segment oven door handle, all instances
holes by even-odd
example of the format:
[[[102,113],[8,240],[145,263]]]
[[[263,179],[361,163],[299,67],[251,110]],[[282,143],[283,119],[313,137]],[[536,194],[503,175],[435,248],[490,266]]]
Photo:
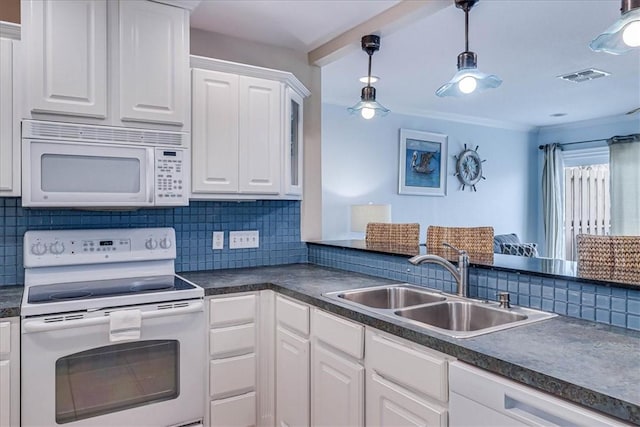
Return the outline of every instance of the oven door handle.
[[[85,319],[61,320],[63,321],[47,322],[44,320],[30,320],[24,321],[22,326],[25,333],[33,333],[50,331],[55,330],[71,329],[80,327],[93,326],[103,324],[108,324],[110,321],[109,315],[105,316]],[[194,313],[203,311],[204,307],[204,303],[199,301],[190,304],[185,307],[162,309],[151,311],[141,312],[142,319],[149,319],[173,316],[178,315]]]

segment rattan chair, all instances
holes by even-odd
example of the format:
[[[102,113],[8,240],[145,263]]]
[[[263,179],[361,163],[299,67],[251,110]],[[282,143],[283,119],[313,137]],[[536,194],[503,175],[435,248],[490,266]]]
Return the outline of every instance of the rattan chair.
[[[420,227],[419,223],[367,223],[365,239],[367,243],[373,243],[395,245],[407,247],[418,247],[419,243]]]
[[[427,250],[431,253],[440,253],[443,249],[443,243],[447,243],[459,249],[467,251],[471,255],[485,255],[493,257],[493,251],[494,231],[493,227],[453,227],[429,226],[427,230]]]
[[[640,285],[640,236],[602,236],[581,234],[577,236],[578,272],[579,277],[597,280],[613,281],[618,282]]]

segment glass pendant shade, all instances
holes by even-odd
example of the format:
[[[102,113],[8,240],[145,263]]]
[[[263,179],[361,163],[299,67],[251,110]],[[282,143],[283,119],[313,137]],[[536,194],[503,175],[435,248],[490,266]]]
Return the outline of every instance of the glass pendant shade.
[[[360,113],[363,118],[368,120],[376,116],[384,116],[388,114],[390,110],[386,108],[375,100],[375,87],[367,86],[362,89],[361,101],[356,104],[352,107],[348,108],[348,111],[352,114]]]
[[[475,53],[471,52],[463,52],[458,57],[458,72],[454,75],[450,81],[443,85],[436,91],[436,95],[440,97],[450,96],[459,97],[467,95],[476,92],[481,92],[487,89],[496,88],[501,85],[502,81],[497,75],[491,75],[481,72],[477,68],[477,61]]]
[[[593,51],[602,52],[618,55],[628,52],[632,49],[640,47],[640,6],[623,13],[621,17],[590,43],[590,47]]]

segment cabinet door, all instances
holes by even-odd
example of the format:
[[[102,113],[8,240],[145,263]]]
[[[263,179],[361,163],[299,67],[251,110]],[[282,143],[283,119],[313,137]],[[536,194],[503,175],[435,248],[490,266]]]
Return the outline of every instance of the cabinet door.
[[[185,124],[187,116],[189,88],[188,12],[180,8],[149,1],[135,0],[119,1],[118,22],[118,40],[115,47],[114,57],[120,68],[114,73],[118,80],[119,115],[122,121],[150,122],[164,123],[181,126]]]
[[[310,394],[309,349],[310,345],[309,340],[301,338],[279,326],[276,331],[276,425],[280,427],[291,426],[304,426],[309,425],[310,416],[309,405]]]
[[[370,370],[367,374],[366,395],[366,413],[367,425],[384,427],[419,426],[436,426],[443,427],[447,425],[447,413],[445,409],[429,403],[403,388],[386,380]]]
[[[103,119],[107,117],[107,15],[106,0],[32,0],[23,2],[23,32],[26,51],[24,67],[27,72],[28,109],[33,113],[48,113],[91,117]]]
[[[238,76],[233,74],[197,69],[193,69],[192,110],[192,193],[233,193],[238,191]]]
[[[285,129],[284,150],[285,170],[284,174],[285,184],[285,195],[302,196],[303,156],[303,99],[292,88],[286,88],[285,111]]]
[[[18,43],[8,39],[0,39],[0,196],[20,196],[20,134],[19,121],[17,117],[17,93],[14,91],[16,73],[14,73],[14,58],[16,54],[15,49]]]
[[[314,341],[312,352],[312,382],[311,401],[312,425],[323,426],[364,426],[364,367],[337,354]]]
[[[11,389],[10,366],[10,361],[6,360],[4,361],[0,361],[0,427],[9,427],[13,424],[10,423],[11,419]]]
[[[266,194],[280,194],[281,161],[282,149],[282,84],[274,81],[244,76],[240,76],[239,109],[239,191],[243,193]]]

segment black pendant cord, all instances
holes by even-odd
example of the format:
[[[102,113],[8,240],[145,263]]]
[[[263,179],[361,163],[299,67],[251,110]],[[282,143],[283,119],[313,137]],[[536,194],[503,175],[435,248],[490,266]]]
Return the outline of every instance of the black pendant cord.
[[[469,50],[469,9],[467,6],[464,10],[465,14],[465,51],[468,52]]]
[[[368,76],[367,83],[367,87],[371,87],[371,77],[372,59],[372,53],[369,53],[368,70]]]

